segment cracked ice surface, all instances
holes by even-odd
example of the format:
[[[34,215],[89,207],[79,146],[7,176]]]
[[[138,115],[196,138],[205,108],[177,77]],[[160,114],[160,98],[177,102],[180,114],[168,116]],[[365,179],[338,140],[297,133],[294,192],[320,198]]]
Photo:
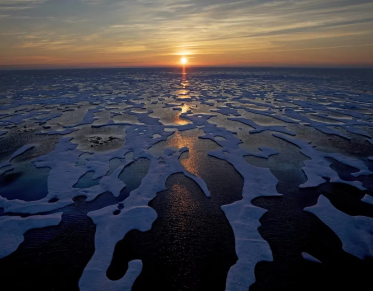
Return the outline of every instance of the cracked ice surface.
[[[348,81],[332,83],[320,77],[317,82],[309,75],[291,75],[285,80],[281,74],[244,71],[226,71],[210,73],[202,70],[188,75],[189,80],[180,80],[179,73],[128,73],[120,71],[99,71],[62,78],[54,76],[46,77],[36,86],[25,77],[24,86],[2,85],[0,93],[0,141],[5,148],[0,157],[0,177],[12,173],[24,157],[37,168],[50,168],[47,180],[48,194],[38,201],[9,200],[0,196],[0,207],[5,210],[0,222],[2,231],[0,257],[12,254],[22,242],[24,233],[30,229],[56,225],[61,221],[62,209],[75,203],[75,198],[84,197],[86,202],[92,202],[107,191],[117,199],[126,185],[119,177],[124,169],[134,161],[143,158],[150,160],[150,169],[138,188],[132,191],[123,202],[123,207],[119,211],[117,203],[87,213],[96,226],[94,254],[86,266],[79,281],[80,290],[129,290],[142,270],[143,264],[140,260],[132,260],[124,277],[116,281],[108,280],[106,273],[112,259],[115,246],[131,230],[149,231],[157,217],[157,213],[148,205],[160,191],[166,190],[166,181],[172,174],[182,173],[196,182],[206,197],[211,197],[208,185],[202,178],[185,170],[178,159],[190,150],[184,147],[166,148],[160,156],[153,156],[149,149],[178,132],[199,128],[205,133],[198,138],[215,142],[221,149],[209,152],[210,156],[230,163],[244,180],[242,199],[221,207],[233,230],[237,260],[227,273],[226,290],[247,290],[256,281],[255,270],[257,262],[273,260],[270,244],[259,233],[260,220],[268,210],[254,205],[253,200],[260,197],[282,197],[276,187],[279,181],[269,169],[256,167],[245,161],[247,156],[268,160],[283,153],[276,148],[279,139],[296,146],[306,159],[301,169],[307,180],[297,186],[312,189],[327,183],[349,185],[367,194],[361,201],[372,205],[371,187],[363,182],[365,177],[372,177],[373,125],[372,92],[346,85]],[[372,255],[371,244],[372,239],[371,218],[360,216],[352,217],[335,208],[324,196],[320,196],[317,206],[306,208],[332,229],[342,241],[344,250],[362,259]],[[88,151],[79,150],[81,136],[108,141],[95,147],[87,142]],[[89,172],[93,172],[94,187],[75,188],[76,183]],[[346,180],[332,165],[335,161],[355,170]],[[111,143],[117,131],[121,131],[124,137],[122,142]],[[114,159],[119,159],[119,166],[111,171],[109,162]],[[318,260],[303,251],[302,258],[314,262]],[[79,162],[84,155],[88,155],[83,164]],[[46,143],[51,143],[50,149],[45,149]],[[240,147],[244,140],[247,148]]]

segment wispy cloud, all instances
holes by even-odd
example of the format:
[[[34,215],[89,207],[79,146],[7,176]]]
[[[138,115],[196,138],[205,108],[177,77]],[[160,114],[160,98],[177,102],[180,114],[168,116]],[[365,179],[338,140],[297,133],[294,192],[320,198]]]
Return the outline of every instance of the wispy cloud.
[[[286,52],[296,51],[299,58],[313,59],[318,57],[322,60],[323,56],[312,51],[320,50],[331,51],[340,56],[341,61],[347,57],[349,62],[361,62],[364,56],[367,62],[373,62],[373,57],[368,55],[369,44],[373,42],[373,2],[369,0],[285,0],[281,1],[257,0],[239,0],[235,1],[211,0],[86,0],[59,2],[43,0],[0,0],[0,22],[2,33],[6,30],[22,32],[23,34],[4,36],[4,42],[0,46],[2,53],[8,55],[23,54],[25,50],[36,55],[45,54],[77,60],[82,58],[103,61],[116,60],[120,62],[154,62],[154,58],[161,64],[173,64],[177,56],[183,54],[196,56],[193,61],[203,63],[205,59],[211,64],[222,62],[237,62],[237,58],[244,59],[249,64],[254,58],[259,59],[268,57],[268,53],[273,53],[273,60],[291,60],[292,56]],[[16,18],[23,18],[22,23],[17,23]],[[349,56],[345,55],[348,47]]]
[[[8,10],[23,10],[32,8],[39,4],[41,4],[47,1],[48,0],[0,0],[0,11]]]

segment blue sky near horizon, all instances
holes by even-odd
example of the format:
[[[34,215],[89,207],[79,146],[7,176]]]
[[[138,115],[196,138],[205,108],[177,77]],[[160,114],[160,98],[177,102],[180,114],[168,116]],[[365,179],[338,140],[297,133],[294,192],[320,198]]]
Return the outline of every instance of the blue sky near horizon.
[[[257,0],[234,1],[212,0],[70,0],[0,0],[0,66],[55,66],[68,67],[91,66],[165,66],[177,64],[181,56],[186,55],[190,64],[195,65],[289,66],[373,66],[373,1],[361,0],[287,0],[279,1]]]

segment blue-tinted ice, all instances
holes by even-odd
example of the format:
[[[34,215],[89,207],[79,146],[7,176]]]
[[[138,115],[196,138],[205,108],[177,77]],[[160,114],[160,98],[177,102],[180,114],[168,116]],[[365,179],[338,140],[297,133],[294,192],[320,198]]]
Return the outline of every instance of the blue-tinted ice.
[[[216,148],[208,152],[209,157],[231,164],[233,174],[243,179],[241,198],[222,206],[219,215],[225,215],[233,231],[237,260],[226,275],[226,284],[218,288],[232,291],[247,290],[256,282],[256,268],[261,261],[272,262],[275,243],[264,238],[266,226],[261,224],[267,209],[257,205],[271,199],[287,199],[291,193],[311,193],[313,204],[285,211],[287,215],[313,213],[321,224],[327,225],[342,242],[343,251],[363,260],[373,256],[373,181],[373,73],[368,70],[363,70],[227,69],[191,69],[185,76],[175,69],[129,69],[4,72],[0,72],[0,207],[3,211],[0,223],[1,236],[0,257],[10,256],[22,244],[25,233],[33,229],[56,226],[61,222],[63,213],[83,197],[86,203],[96,203],[103,194],[111,195],[107,205],[99,206],[86,214],[95,225],[94,242],[95,250],[76,284],[82,290],[131,290],[147,267],[146,262],[138,259],[130,261],[126,275],[115,282],[108,278],[107,271],[112,261],[116,245],[132,231],[149,232],[157,219],[157,212],[148,204],[162,191],[167,191],[166,182],[173,174],[181,173],[196,183],[207,200],[215,198],[208,181],[203,178],[207,172],[220,172],[219,168],[209,169],[203,166],[203,159],[194,158],[209,144],[200,145],[194,139],[211,142]],[[149,161],[149,170],[143,178],[139,172],[142,182],[135,189],[123,174],[136,161]],[[319,193],[331,185],[350,187],[351,198],[358,207],[350,208],[348,199],[337,200],[339,188],[335,188],[327,198]],[[323,259],[304,248],[297,252],[299,261],[323,264]],[[275,166],[272,161],[277,157],[285,163]],[[13,84],[13,78],[20,78],[20,82]],[[123,194],[126,189],[134,189],[129,193]]]

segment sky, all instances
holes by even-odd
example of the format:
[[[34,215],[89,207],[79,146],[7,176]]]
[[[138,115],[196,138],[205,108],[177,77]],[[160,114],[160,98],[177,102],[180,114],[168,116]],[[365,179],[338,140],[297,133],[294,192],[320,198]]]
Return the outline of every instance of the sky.
[[[189,66],[300,66],[306,67],[373,66],[373,0],[237,0],[228,1],[224,0],[0,0],[0,68],[91,67],[107,67],[178,66],[181,56],[187,56]]]

